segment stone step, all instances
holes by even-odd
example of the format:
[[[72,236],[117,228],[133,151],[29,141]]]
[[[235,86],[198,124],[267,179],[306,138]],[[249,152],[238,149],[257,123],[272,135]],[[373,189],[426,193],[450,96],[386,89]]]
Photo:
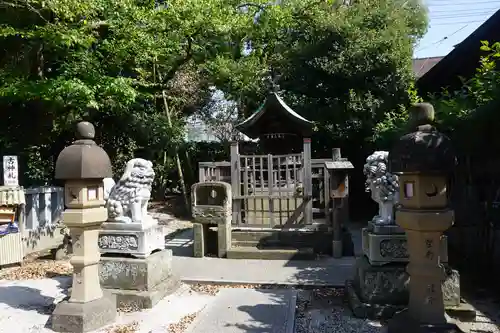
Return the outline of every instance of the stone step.
[[[262,231],[246,230],[244,231],[233,231],[231,236],[233,247],[269,247],[290,249],[303,248],[313,248],[316,253],[331,253],[331,242],[332,236],[330,231],[279,231]]]
[[[214,302],[206,306],[188,329],[186,333],[245,333],[249,332],[256,333],[293,333],[294,329],[295,311],[297,295],[295,290],[288,289],[276,290],[262,290],[229,288],[225,288],[220,290]]]
[[[227,258],[232,259],[253,259],[276,260],[312,260],[316,259],[316,255],[313,248],[258,248],[254,246],[245,246],[243,247],[233,247],[227,251]]]

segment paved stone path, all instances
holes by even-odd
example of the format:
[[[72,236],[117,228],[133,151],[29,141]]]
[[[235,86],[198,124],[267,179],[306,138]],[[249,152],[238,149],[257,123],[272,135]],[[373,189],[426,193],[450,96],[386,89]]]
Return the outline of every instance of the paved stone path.
[[[354,273],[355,257],[346,257],[338,259],[327,257],[311,261],[287,260],[245,260],[241,259],[197,258],[192,257],[192,231],[188,230],[179,234],[166,242],[166,247],[172,249],[174,254],[173,265],[173,272],[185,282],[205,282],[247,284],[284,284],[344,286],[345,280],[351,278]]]
[[[208,305],[198,316],[189,329],[187,333],[206,333],[210,332],[225,333],[294,333],[294,326],[295,310],[297,295],[295,290],[268,290],[234,289],[229,288],[220,290],[215,301]]]

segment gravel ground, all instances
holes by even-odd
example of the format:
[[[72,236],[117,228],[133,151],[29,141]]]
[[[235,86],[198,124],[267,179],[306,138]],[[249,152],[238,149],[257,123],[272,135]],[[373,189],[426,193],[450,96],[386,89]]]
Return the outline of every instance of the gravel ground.
[[[353,317],[351,312],[344,302],[343,289],[338,289],[322,288],[324,289],[304,290],[300,290],[298,295],[295,325],[296,329],[295,333],[325,333],[329,332],[344,333],[381,333],[386,331],[386,324],[379,321],[366,320]],[[477,316],[475,322],[458,322],[459,327],[465,332],[476,333],[500,333],[500,303],[491,300],[483,299],[479,300],[469,300],[472,305],[476,308]]]
[[[331,288],[321,288],[309,290],[300,290],[298,294],[295,324],[295,333],[325,333],[329,332],[344,333],[377,333],[382,332],[382,325],[380,322],[354,318],[344,302],[343,290]]]
[[[29,256],[22,262],[20,266],[16,266],[0,269],[0,280],[25,280],[49,278],[60,276],[71,276],[73,269],[71,265],[68,261],[55,261],[42,258],[40,253],[36,253]]]

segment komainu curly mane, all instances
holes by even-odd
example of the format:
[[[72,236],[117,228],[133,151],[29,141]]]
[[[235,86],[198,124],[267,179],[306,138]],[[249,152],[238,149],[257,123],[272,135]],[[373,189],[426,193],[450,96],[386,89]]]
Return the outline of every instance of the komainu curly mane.
[[[111,190],[106,204],[108,212],[108,219],[113,221],[129,223],[132,222],[141,222],[147,216],[147,205],[151,195],[151,189],[155,174],[153,170],[152,162],[140,158],[136,158],[129,161],[126,166],[124,173],[119,181]]]

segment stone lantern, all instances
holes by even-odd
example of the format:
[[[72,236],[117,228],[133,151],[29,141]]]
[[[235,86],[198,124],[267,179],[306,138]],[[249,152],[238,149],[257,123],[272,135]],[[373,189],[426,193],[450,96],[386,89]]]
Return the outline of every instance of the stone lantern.
[[[67,147],[59,155],[56,163],[55,178],[65,180],[65,210],[62,214],[62,221],[70,230],[73,246],[73,255],[70,261],[73,267],[73,280],[71,294],[69,300],[59,303],[54,310],[52,317],[52,329],[61,332],[85,332],[97,329],[114,321],[116,317],[116,306],[114,301],[104,297],[99,281],[98,267],[100,256],[97,241],[101,224],[108,218],[104,198],[103,179],[112,176],[111,162],[106,152],[93,141],[95,134],[94,126],[87,122],[80,122],[77,126],[77,140]]]
[[[462,332],[455,324],[449,321],[445,312],[442,284],[447,276],[440,255],[440,242],[443,232],[452,226],[455,212],[449,208],[447,188],[449,177],[455,166],[456,161],[449,138],[439,132],[431,125],[434,119],[434,109],[429,103],[420,103],[413,106],[410,116],[410,123],[414,131],[401,137],[389,155],[390,172],[399,174],[399,207],[396,213],[396,223],[406,231],[409,256],[407,271],[410,276],[409,289],[409,303],[407,309],[395,315],[389,323],[388,333],[413,332]]]

